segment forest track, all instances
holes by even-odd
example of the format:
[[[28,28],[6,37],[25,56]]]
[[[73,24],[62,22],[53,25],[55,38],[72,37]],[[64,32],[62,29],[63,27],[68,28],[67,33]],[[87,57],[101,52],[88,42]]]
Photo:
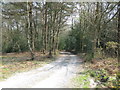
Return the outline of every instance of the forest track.
[[[61,56],[55,61],[42,67],[32,70],[27,72],[19,73],[11,77],[4,81],[0,82],[0,88],[66,88],[68,83],[70,79],[77,75],[78,72],[83,69],[81,65],[82,61],[82,60],[75,55],[69,53],[63,52],[59,55]]]

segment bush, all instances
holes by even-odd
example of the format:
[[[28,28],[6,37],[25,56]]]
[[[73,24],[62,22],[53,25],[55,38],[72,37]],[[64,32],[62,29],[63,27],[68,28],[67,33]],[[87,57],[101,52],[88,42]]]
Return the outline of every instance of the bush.
[[[86,62],[87,61],[91,61],[93,57],[92,53],[87,53],[85,57]]]
[[[99,70],[93,71],[90,72],[90,76],[95,77],[95,79],[101,82],[107,82],[109,78],[107,74],[106,70],[102,69],[97,69]]]
[[[27,51],[28,50],[27,39],[24,35],[23,33],[20,33],[21,32],[13,31],[13,34],[9,33],[7,37],[3,36],[3,38],[2,38],[2,51],[3,53],[10,53],[10,52],[23,52],[23,51]],[[13,35],[14,34],[14,35]]]
[[[117,56],[117,52],[118,46],[117,48],[118,44],[117,42],[110,41],[112,42],[107,42],[106,45],[106,54],[110,56],[115,57]]]

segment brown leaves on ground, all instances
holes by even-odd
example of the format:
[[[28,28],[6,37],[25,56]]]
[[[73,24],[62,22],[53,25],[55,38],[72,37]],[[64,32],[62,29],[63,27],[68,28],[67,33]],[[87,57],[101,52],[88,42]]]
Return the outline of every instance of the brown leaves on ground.
[[[119,73],[118,66],[119,63],[118,62],[117,58],[107,58],[105,59],[95,59],[91,61],[91,64],[90,62],[86,62],[85,64],[85,68],[90,69],[90,73],[91,71],[92,73],[93,74],[95,79],[99,81],[100,79],[101,81],[101,78],[105,77],[105,80],[107,76],[109,79],[109,80],[103,83],[103,82],[98,84],[98,87],[103,88],[105,87],[110,88],[117,88],[119,84],[118,80],[117,82],[117,77]],[[102,74],[97,74],[97,75],[93,72],[98,72],[99,70],[103,70],[99,72]],[[99,76],[101,77],[98,77]]]
[[[9,64],[5,64],[5,66],[3,63],[2,69],[2,73],[3,79],[6,78],[14,73],[22,72],[25,71],[33,69],[37,67],[39,67],[43,65],[44,63],[45,62],[35,61],[26,61],[22,62],[14,62]]]
[[[22,72],[37,68],[38,67],[44,66],[43,65],[48,63],[52,61],[52,60],[47,58],[43,58],[43,55],[40,54],[40,52],[36,52],[35,54],[37,58],[36,59],[32,61],[30,59],[28,62],[27,58],[29,58],[29,52],[26,52],[22,53],[11,53],[2,55],[2,57],[5,57],[2,59],[2,63],[0,65],[0,70],[2,73],[0,76],[3,76],[1,77],[0,78],[0,80],[2,80],[9,77],[10,76],[15,73]]]
[[[118,71],[118,63],[117,59],[109,58],[107,59],[98,60],[94,60],[91,62],[93,63],[88,66],[92,69],[103,69],[107,70],[110,75],[113,75],[117,73]]]
[[[4,53],[3,52],[2,57],[27,57],[25,56],[30,57],[30,52],[22,52],[24,53],[20,52],[22,53]],[[35,54],[35,56],[41,56],[44,55],[40,52],[34,52]]]

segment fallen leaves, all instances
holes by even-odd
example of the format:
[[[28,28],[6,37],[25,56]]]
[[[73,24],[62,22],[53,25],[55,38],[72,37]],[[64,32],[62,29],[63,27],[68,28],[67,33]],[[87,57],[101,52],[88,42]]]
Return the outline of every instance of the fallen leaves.
[[[1,75],[0,80],[1,80],[5,79],[9,77],[13,74],[20,72],[22,72],[37,68],[38,67],[40,67],[46,64],[51,62],[52,60],[53,62],[53,57],[52,59],[44,58],[42,58],[46,56],[44,55],[42,55],[41,52],[35,52],[36,60],[30,61],[26,60],[29,59],[30,55],[30,53],[28,52],[24,52],[22,53],[5,53],[1,55],[0,54],[0,58],[2,58],[2,63],[0,63],[0,70],[1,74],[0,77]]]
[[[0,78],[1,80],[4,79],[8,78],[10,76],[15,73],[22,72],[37,68],[38,67],[40,67],[47,63],[47,61],[22,61],[20,62],[19,60],[18,62],[14,62],[7,64],[3,64],[2,67],[2,71],[1,69],[2,73],[2,78]]]
[[[100,69],[104,70],[105,71],[106,71],[104,75],[103,76],[102,73],[103,74],[102,70],[100,73],[101,73],[100,75],[99,73],[100,78],[96,79],[100,81],[101,79],[102,81],[101,76],[101,74],[102,76],[102,79],[103,78],[107,79],[109,76],[109,80],[106,81],[106,82],[99,84],[100,89],[102,86],[102,88],[105,87],[113,88],[114,86],[114,88],[118,87],[117,76],[118,72],[119,74],[118,67],[118,60],[115,58],[109,58],[105,59],[99,60],[94,60],[93,63],[86,62],[85,64],[85,68],[89,69],[93,72],[94,70],[96,72]],[[96,77],[98,76],[93,74],[95,73],[91,74],[92,76]]]
[[[113,75],[117,73],[118,71],[118,67],[117,66],[118,64],[117,59],[108,58],[108,59],[99,60],[95,60],[95,63],[88,66],[93,69],[100,69],[101,68],[107,70],[110,75]]]

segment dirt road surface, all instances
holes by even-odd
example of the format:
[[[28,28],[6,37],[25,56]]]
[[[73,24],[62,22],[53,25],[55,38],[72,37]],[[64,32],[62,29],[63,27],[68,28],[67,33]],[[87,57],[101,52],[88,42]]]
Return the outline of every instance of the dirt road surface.
[[[75,55],[68,53],[66,53],[62,52],[59,58],[55,61],[42,67],[26,72],[16,74],[13,76],[4,81],[0,82],[0,88],[66,88],[68,87],[68,83],[70,80],[72,78],[77,75],[77,74],[81,69],[82,71],[82,66],[80,66],[82,61]]]

